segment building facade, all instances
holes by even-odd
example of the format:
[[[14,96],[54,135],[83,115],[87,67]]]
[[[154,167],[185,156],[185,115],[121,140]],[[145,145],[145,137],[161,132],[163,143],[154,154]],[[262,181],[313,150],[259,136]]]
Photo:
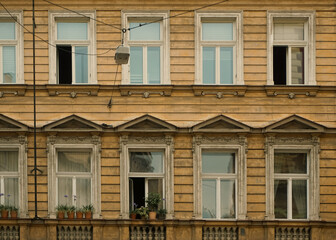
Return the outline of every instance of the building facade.
[[[79,1],[35,0],[35,52],[33,48],[33,13],[31,3],[21,0],[1,0],[0,28],[0,204],[18,207],[19,218],[0,218],[0,233],[3,239],[121,239],[181,239],[185,240],[218,239],[260,240],[281,239],[299,239],[326,240],[335,239],[336,227],[336,5],[335,0],[287,1],[268,1],[230,0],[218,2],[201,1],[133,0],[125,1],[85,0]],[[130,213],[137,206],[145,205],[144,198],[151,192],[157,192],[164,199],[159,207],[167,210],[166,220],[130,219]],[[92,204],[94,208],[92,219],[58,219],[56,209],[61,205],[80,207]],[[128,64],[116,64],[114,57],[116,50],[122,43],[131,50]],[[34,68],[36,85],[36,148],[34,142]]]

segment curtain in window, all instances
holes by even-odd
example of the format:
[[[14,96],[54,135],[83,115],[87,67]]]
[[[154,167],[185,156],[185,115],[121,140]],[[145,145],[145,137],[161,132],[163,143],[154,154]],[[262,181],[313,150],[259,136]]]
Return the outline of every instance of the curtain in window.
[[[4,185],[5,189],[4,193],[5,201],[4,200],[5,205],[9,205],[19,207],[19,191],[18,178],[16,177],[14,178],[4,178]]]
[[[293,180],[292,185],[292,194],[293,198],[292,207],[292,218],[295,219],[303,219],[307,218],[307,181],[305,180]]]
[[[58,204],[64,204],[70,206],[72,205],[73,192],[72,185],[72,178],[71,178],[62,177],[58,178]]]
[[[75,73],[76,83],[88,83],[88,47],[86,46],[76,46],[75,49]]]
[[[58,152],[58,172],[91,172],[91,160],[90,162],[91,153],[89,152],[75,152],[77,151],[69,152],[71,151],[61,152],[62,151]]]
[[[85,205],[87,205],[91,203],[91,179],[87,178],[77,178],[76,181],[76,199],[75,203],[76,207],[81,207]]]
[[[16,151],[0,151],[0,173],[3,172],[18,172],[18,152]]]
[[[15,40],[16,36],[15,35],[15,23],[13,22],[1,22],[0,25],[0,39],[3,40]]]

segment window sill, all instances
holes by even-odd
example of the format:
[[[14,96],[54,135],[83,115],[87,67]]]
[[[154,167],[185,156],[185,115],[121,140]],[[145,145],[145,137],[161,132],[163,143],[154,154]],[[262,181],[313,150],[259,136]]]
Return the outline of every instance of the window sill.
[[[0,98],[4,97],[5,96],[25,96],[26,91],[27,89],[27,85],[23,84],[1,84],[0,87]]]
[[[299,86],[289,85],[277,86],[273,86],[267,85],[269,86],[265,86],[265,89],[267,96],[272,97],[276,97],[280,95],[286,95],[289,99],[293,99],[298,95],[300,95],[308,97],[314,97],[316,96],[318,92],[320,87],[318,86],[305,85]]]
[[[65,96],[63,95],[68,96],[72,98],[75,98],[79,96],[97,96],[100,86],[98,85],[88,85],[90,84],[84,85],[60,85],[56,84],[58,85],[46,85],[46,88],[48,92],[49,96],[61,96],[59,95]]]
[[[247,86],[245,85],[193,85],[192,88],[195,96],[215,95],[217,98],[221,98],[225,95],[242,97],[246,95],[245,94],[247,90]]]
[[[149,98],[152,95],[167,96],[171,96],[171,94],[173,87],[172,85],[120,85],[119,87],[121,95],[122,96],[140,95],[145,98]]]

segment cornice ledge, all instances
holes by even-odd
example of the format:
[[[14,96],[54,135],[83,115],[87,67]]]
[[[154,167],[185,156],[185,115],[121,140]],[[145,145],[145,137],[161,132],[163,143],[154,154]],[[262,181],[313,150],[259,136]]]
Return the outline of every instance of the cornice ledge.
[[[0,98],[4,97],[8,95],[19,96],[25,96],[25,94],[27,89],[27,85],[25,84],[1,84],[0,87]]]
[[[65,85],[51,85],[47,84],[46,86],[49,96],[67,95],[72,98],[76,98],[78,96],[97,96],[99,91],[100,87],[99,85],[90,85],[92,84],[86,85],[88,84],[82,85],[71,85],[73,84]]]
[[[171,94],[173,87],[172,85],[119,85],[119,88],[121,96],[126,96],[139,95],[143,97],[143,98],[147,98],[154,94],[154,95],[165,96],[171,96]]]
[[[238,96],[240,97],[245,96],[248,87],[245,85],[193,85],[192,88],[193,91],[195,96],[213,95],[220,99],[221,98],[225,95],[234,96]]]
[[[267,96],[275,97],[281,95],[288,95],[289,100],[290,99],[294,99],[297,95],[302,95],[308,97],[315,97],[319,91],[320,90],[320,86],[312,86],[308,85],[296,86],[290,86],[286,85],[282,86],[271,86],[267,85],[266,87],[265,85],[265,89]]]

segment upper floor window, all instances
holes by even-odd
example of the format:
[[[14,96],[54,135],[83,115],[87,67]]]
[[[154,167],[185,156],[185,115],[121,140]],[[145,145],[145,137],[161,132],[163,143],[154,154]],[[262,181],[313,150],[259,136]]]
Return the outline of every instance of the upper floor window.
[[[0,82],[6,84],[23,83],[23,49],[23,40],[22,29],[16,22],[22,23],[21,14],[19,13],[12,13],[12,16],[0,14],[0,60]]]
[[[315,84],[314,36],[313,35],[313,14],[307,13],[269,13],[269,45],[270,53],[268,61],[269,67],[269,84],[280,85],[292,85]]]
[[[129,64],[123,66],[123,83],[130,84],[165,84],[169,83],[169,52],[168,25],[167,13],[149,13],[144,15],[133,13],[124,13],[124,26],[129,30],[126,36],[125,42],[130,48],[130,57]]]
[[[84,13],[87,17],[78,17],[78,15],[68,14],[62,14],[50,13],[50,22],[51,30],[50,28],[51,42],[56,47],[50,47],[50,80],[52,83],[65,84],[79,84],[96,83],[96,72],[95,37],[94,24],[90,18],[94,17],[94,13]]]
[[[241,14],[237,13],[229,13],[225,14],[213,13],[197,13],[196,43],[197,47],[196,54],[196,83],[203,84],[243,84],[242,66],[242,45]]]

